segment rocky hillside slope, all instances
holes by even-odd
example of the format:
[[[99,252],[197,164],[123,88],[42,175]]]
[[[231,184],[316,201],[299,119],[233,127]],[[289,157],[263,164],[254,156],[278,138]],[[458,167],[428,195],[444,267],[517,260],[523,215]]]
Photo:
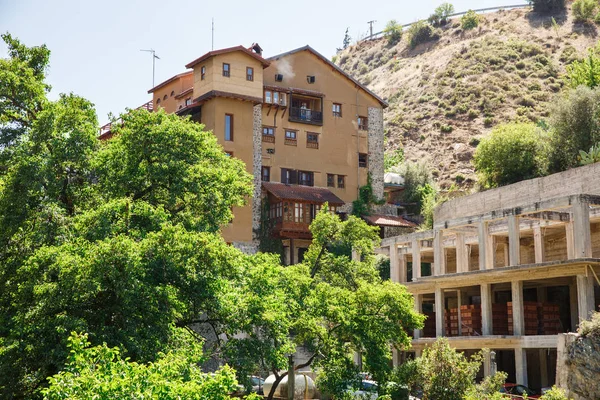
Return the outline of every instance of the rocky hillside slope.
[[[570,11],[553,17],[558,24],[553,26],[551,16],[535,14],[527,8],[484,14],[478,27],[469,31],[462,31],[458,17],[440,29],[440,40],[422,44],[412,50],[408,44],[406,31],[400,43],[392,46],[383,38],[351,46],[337,55],[335,61],[341,68],[355,76],[390,103],[385,115],[387,139],[386,151],[391,152],[402,146],[407,160],[428,160],[435,178],[441,187],[446,188],[455,183],[461,186],[472,186],[476,178],[471,161],[474,150],[481,137],[489,133],[494,125],[518,119],[538,122],[548,116],[548,110],[553,98],[563,88],[562,76],[568,63],[586,54],[586,49],[597,44],[597,31],[595,26],[575,23]]]

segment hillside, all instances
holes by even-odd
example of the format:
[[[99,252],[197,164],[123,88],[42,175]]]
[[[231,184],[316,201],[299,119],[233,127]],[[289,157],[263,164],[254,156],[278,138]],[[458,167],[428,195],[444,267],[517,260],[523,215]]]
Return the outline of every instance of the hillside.
[[[549,105],[563,86],[562,76],[569,62],[586,54],[586,49],[595,45],[597,32],[594,26],[575,23],[570,12],[554,16],[559,26],[553,27],[551,16],[535,14],[527,8],[480,15],[481,21],[478,27],[470,31],[462,31],[459,18],[453,19],[439,30],[439,40],[419,45],[412,50],[408,44],[406,31],[398,44],[390,46],[385,38],[366,41],[350,47],[336,55],[336,62],[341,68],[357,77],[371,89],[390,103],[385,115],[387,139],[386,151],[391,152],[402,146],[407,160],[429,160],[435,179],[442,188],[447,188],[454,183],[467,187],[472,186],[476,178],[471,161],[474,150],[480,138],[490,132],[494,125],[517,119],[539,121],[547,117]]]

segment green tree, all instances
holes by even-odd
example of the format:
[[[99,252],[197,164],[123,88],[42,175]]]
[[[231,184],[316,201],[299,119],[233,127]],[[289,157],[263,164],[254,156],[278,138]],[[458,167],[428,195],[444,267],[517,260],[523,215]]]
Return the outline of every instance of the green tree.
[[[402,37],[402,26],[395,20],[389,20],[384,29],[384,37],[388,40],[388,44],[394,45],[400,41]]]
[[[448,22],[450,15],[454,14],[455,10],[453,5],[448,2],[443,3],[435,9],[433,14],[430,16],[429,21],[435,26],[440,26],[444,25]]]
[[[534,11],[543,13],[550,12],[556,12],[564,10],[565,6],[565,0],[527,0],[533,7]]]
[[[351,39],[351,38],[349,34],[349,28],[347,28],[345,32],[344,38],[343,41],[343,49],[345,49],[350,45]]]
[[[203,373],[197,364],[202,358],[201,345],[191,338],[174,350],[161,354],[154,363],[140,364],[123,357],[118,347],[109,348],[106,344],[91,347],[87,335],[72,333],[68,340],[69,355],[65,370],[54,376],[49,378],[50,386],[42,391],[45,400],[85,400],[93,398],[101,400],[118,399],[134,399],[143,398],[168,400],[172,399],[223,400],[230,399],[229,394],[238,389],[234,371],[226,366],[212,375]],[[182,332],[179,336],[190,335]]]
[[[572,88],[576,88],[579,86],[586,86],[590,88],[594,88],[600,84],[600,59],[595,51],[590,50],[587,58],[580,60],[576,60],[567,67],[567,78],[569,83]]]
[[[474,154],[474,164],[479,177],[479,184],[485,188],[493,188],[544,175],[546,171],[546,164],[547,150],[545,146],[546,141],[543,131],[534,124],[528,123],[510,123],[495,127],[490,135],[482,139]]]
[[[580,165],[580,151],[588,151],[591,147],[600,142],[600,88],[591,89],[583,85],[567,92],[555,102],[551,110],[551,139],[550,144],[549,167],[551,172],[560,172]]]
[[[405,204],[408,211],[415,214],[421,214],[422,212],[426,196],[430,191],[422,188],[429,186],[433,188],[433,180],[430,167],[427,163],[419,161],[418,162],[406,161],[398,168],[398,172],[404,179],[404,190],[402,194],[402,199]]]
[[[409,43],[412,49],[413,48],[420,44],[439,39],[439,34],[432,24],[427,21],[419,21],[414,23],[409,27],[408,32]]]
[[[478,384],[473,386],[467,390],[464,400],[500,400],[505,399],[504,393],[500,393],[500,390],[503,386],[508,375],[504,372],[497,372],[496,374],[486,377]]]
[[[463,30],[470,30],[476,28],[479,24],[480,18],[478,14],[472,10],[469,10],[466,14],[461,17],[461,26]]]
[[[572,5],[572,11],[576,21],[585,22],[591,20],[595,16],[595,12],[598,4],[596,0],[575,0]]]
[[[404,160],[404,150],[401,146],[395,150],[384,153],[384,168],[386,172],[387,172],[399,166]]]

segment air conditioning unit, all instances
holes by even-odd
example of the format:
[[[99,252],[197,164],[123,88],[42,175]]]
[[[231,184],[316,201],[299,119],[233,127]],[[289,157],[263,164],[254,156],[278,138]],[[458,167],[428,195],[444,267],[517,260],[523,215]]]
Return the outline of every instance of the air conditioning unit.
[[[307,76],[307,82],[310,84],[316,83],[315,82],[316,79],[315,76]]]
[[[275,154],[275,149],[273,148],[268,148],[267,150],[267,154]]]
[[[280,82],[282,82],[283,78],[283,75],[281,74],[276,74],[275,77],[275,81]]]

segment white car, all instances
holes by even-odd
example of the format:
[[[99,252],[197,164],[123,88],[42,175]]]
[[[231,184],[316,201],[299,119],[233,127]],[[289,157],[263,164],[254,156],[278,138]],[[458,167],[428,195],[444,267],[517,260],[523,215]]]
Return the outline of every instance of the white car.
[[[360,389],[352,393],[353,397],[357,399],[366,400],[375,400],[379,397],[378,394],[378,386],[376,382],[368,380],[362,380],[361,382]]]

